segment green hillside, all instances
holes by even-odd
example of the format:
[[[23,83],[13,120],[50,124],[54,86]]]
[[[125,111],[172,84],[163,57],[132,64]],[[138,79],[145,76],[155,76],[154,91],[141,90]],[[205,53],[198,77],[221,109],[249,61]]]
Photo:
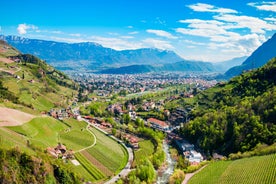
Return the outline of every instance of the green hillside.
[[[22,105],[26,107],[30,108],[39,112],[43,111],[47,111],[51,108],[56,107],[66,106],[71,103],[77,92],[76,90],[78,86],[74,82],[61,72],[56,70],[45,62],[34,56],[27,54],[21,54],[15,49],[1,41],[0,46],[0,89],[1,93],[0,98],[0,103],[4,103],[4,105],[8,106],[7,101]]]
[[[87,124],[84,122],[79,122],[75,120],[69,120],[65,123],[49,117],[37,117],[20,126],[6,127],[0,127],[0,160],[6,160],[0,163],[1,168],[6,168],[6,173],[1,171],[0,174],[1,181],[8,183],[80,183],[80,179],[89,180],[89,175],[87,176],[77,171],[71,163],[63,164],[61,160],[54,159],[48,155],[45,151],[47,147],[55,147],[60,142],[67,146],[67,150],[72,149],[77,152],[77,149],[71,145],[79,145],[79,140],[73,138],[64,140],[60,135],[68,134],[72,131],[82,135],[82,139],[90,142],[77,148],[82,148],[93,143],[93,136],[87,132],[85,128]],[[83,170],[83,166],[78,166],[79,170]],[[44,174],[37,172],[42,170]],[[13,156],[7,156],[11,154]]]
[[[235,184],[239,183],[248,184],[271,184],[276,182],[276,154],[271,154],[273,155],[259,156],[241,159],[233,161],[222,161],[214,162],[210,164],[197,174],[190,179],[189,184]]]
[[[210,155],[214,152],[219,152],[225,154],[234,153],[240,151],[242,152],[251,150],[259,144],[266,144],[270,145],[276,142],[276,58],[274,58],[263,67],[259,69],[245,73],[240,76],[234,78],[225,84],[221,83],[216,86],[198,94],[195,99],[198,104],[192,113],[192,121],[186,124],[181,131],[184,137],[185,137],[197,145]]]

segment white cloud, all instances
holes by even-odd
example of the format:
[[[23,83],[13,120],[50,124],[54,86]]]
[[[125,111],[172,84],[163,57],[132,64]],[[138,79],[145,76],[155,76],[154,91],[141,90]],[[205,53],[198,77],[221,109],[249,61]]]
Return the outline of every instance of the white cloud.
[[[274,24],[272,24],[261,19],[256,17],[246,16],[239,16],[235,15],[225,14],[226,15],[221,15],[215,16],[213,17],[217,20],[224,21],[228,23],[228,25],[223,28],[228,29],[233,29],[248,28],[253,33],[265,33],[266,30],[270,31],[275,30],[276,30],[276,25]]]
[[[75,34],[68,34],[71,36],[77,37],[81,37],[81,34],[77,33],[73,33]]]
[[[206,45],[206,43],[197,42],[190,40],[181,40],[184,42],[189,44],[201,46]]]
[[[56,34],[65,34],[61,31],[55,30],[56,31],[51,31],[51,33]]]
[[[275,23],[276,22],[276,18],[268,17],[270,18],[264,18],[264,20],[271,21]]]
[[[252,2],[247,4],[247,5],[257,8],[258,10],[269,11],[276,12],[276,2],[263,2],[265,1],[257,3],[255,1],[254,3]]]
[[[237,11],[232,9],[222,8],[216,7],[212,5],[202,3],[198,3],[196,4],[189,5],[186,7],[188,7],[194,11],[199,12],[206,12],[221,13],[237,13]]]
[[[33,25],[28,25],[24,23],[25,24],[19,24],[17,28],[18,33],[21,34],[25,34],[28,32],[26,31],[30,29],[33,30],[38,30],[38,27]]]
[[[127,33],[131,35],[132,35],[140,33],[138,31],[134,31],[132,32]]]
[[[228,25],[226,23],[214,20],[208,20],[192,19],[188,19],[186,20],[180,20],[179,22],[188,24],[187,28],[178,28],[177,27],[176,32],[181,33],[187,35],[199,36],[201,37],[212,38],[218,36],[230,36],[237,35],[237,33],[231,32],[226,30],[224,26]]]
[[[228,50],[228,54],[229,53],[237,54],[241,56],[245,55],[249,55],[255,50],[264,42],[266,41],[266,37],[261,34],[259,35],[254,33],[252,34],[242,35],[238,35],[230,37],[224,37],[222,42],[212,42],[208,44],[209,49],[215,50],[219,50],[225,52]]]
[[[165,37],[170,39],[174,39],[178,38],[174,36],[170,33],[162,30],[155,30],[149,29],[145,31],[149,32],[147,33],[152,33],[158,36]]]
[[[133,39],[135,37],[131,36],[120,36],[120,38],[127,39]]]
[[[148,39],[144,39],[143,41],[146,45],[146,47],[151,47],[161,49],[163,50],[166,49],[172,50],[174,47],[167,41],[150,38],[146,38]]]

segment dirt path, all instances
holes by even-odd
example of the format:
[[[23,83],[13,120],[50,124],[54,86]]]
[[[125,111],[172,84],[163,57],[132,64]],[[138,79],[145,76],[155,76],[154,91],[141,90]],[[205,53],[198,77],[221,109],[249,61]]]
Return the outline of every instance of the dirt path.
[[[14,63],[14,61],[10,59],[6,58],[0,57],[0,62],[7,63],[7,64],[12,63]]]
[[[88,127],[89,127],[89,123],[86,128],[87,131],[91,134],[92,134],[92,135],[94,138],[94,143],[93,144],[89,146],[84,148],[77,151],[74,152],[77,153],[85,150],[93,147],[93,145],[94,147],[97,141],[97,139],[94,133],[90,131]]]
[[[181,183],[184,184],[188,184],[189,180],[196,174],[201,171],[201,170],[207,166],[206,164],[205,166],[204,166],[195,172],[193,173],[189,173],[185,175],[185,178],[183,182]]]
[[[0,126],[16,126],[21,125],[25,123],[30,121],[31,120],[37,116],[35,116],[30,114],[17,110],[4,107],[0,107]]]

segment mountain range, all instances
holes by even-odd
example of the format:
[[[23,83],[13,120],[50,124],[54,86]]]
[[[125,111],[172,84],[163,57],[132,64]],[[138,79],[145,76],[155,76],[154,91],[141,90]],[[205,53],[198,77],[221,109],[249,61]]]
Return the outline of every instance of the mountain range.
[[[66,43],[25,38],[16,36],[5,36],[1,35],[0,39],[4,40],[22,52],[32,54],[44,60],[49,64],[62,71],[67,72],[91,72],[113,74],[131,74],[136,73],[159,72],[226,72],[222,77],[228,79],[241,73],[248,70],[262,66],[270,59],[276,56],[276,33],[271,38],[254,51],[251,56],[246,59],[246,57],[235,58],[228,61],[214,63],[206,62],[185,60],[172,51],[155,49],[151,48],[146,48],[134,50],[125,50],[119,51],[109,48],[104,47],[99,44],[90,42],[76,43]]]
[[[223,72],[232,67],[235,62],[231,61],[217,63],[215,64],[207,62],[185,60],[172,51],[147,48],[132,50],[126,50],[118,51],[110,48],[106,48],[96,43],[89,42],[77,43],[63,43],[59,42],[25,38],[16,36],[5,36],[1,35],[0,39],[4,40],[19,50],[23,53],[30,53],[44,60],[56,68],[66,72],[72,71],[77,72],[85,72],[112,73],[118,73],[122,74],[127,73],[134,73],[157,72],[163,71],[174,72],[176,71],[181,72]],[[239,58],[237,64],[240,64],[244,58]]]
[[[136,64],[142,65],[143,64],[151,64],[155,65],[160,64],[177,62],[183,60],[180,56],[171,51],[155,49],[147,49],[128,50],[118,51],[110,48],[106,48],[96,43],[89,42],[77,43],[65,43],[33,39],[24,38],[16,36],[0,36],[0,40],[1,38],[24,53],[29,53],[34,55],[47,61],[48,63],[61,70],[86,70],[95,71],[101,69],[105,69],[111,67],[118,67],[131,65]],[[63,67],[68,66],[70,67]]]

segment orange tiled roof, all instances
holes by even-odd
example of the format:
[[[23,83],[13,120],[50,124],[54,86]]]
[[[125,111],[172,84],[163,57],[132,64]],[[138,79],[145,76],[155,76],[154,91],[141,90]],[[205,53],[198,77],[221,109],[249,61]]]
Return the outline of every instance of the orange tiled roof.
[[[164,127],[168,126],[166,122],[153,118],[149,118],[148,121],[148,122],[152,123],[157,124],[162,127]]]

